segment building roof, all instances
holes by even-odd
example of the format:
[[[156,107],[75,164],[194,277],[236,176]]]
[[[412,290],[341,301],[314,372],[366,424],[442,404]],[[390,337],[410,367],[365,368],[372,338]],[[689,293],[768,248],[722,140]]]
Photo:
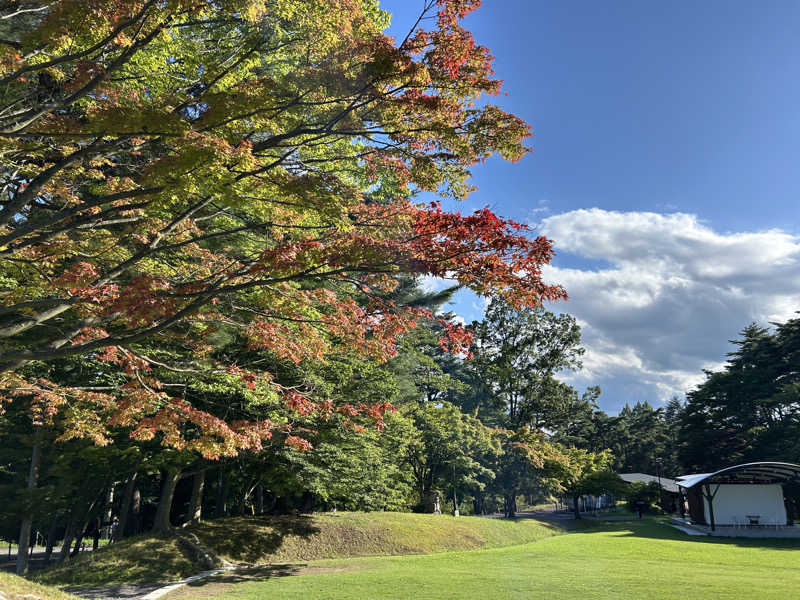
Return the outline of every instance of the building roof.
[[[620,478],[629,483],[638,482],[642,482],[647,483],[660,481],[662,489],[669,492],[678,493],[678,484],[675,480],[663,477],[658,477],[653,475],[641,473],[627,473],[625,474],[620,474]]]
[[[729,467],[712,473],[708,473],[684,475],[677,478],[677,485],[686,489],[692,488],[700,483],[767,484],[782,483],[790,481],[800,481],[800,465],[778,462],[753,462]]]

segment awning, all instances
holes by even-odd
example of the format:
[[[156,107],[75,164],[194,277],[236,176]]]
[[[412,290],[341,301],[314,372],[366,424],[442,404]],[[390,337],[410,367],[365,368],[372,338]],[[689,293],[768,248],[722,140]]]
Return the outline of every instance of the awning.
[[[691,488],[701,483],[744,484],[765,484],[784,483],[792,481],[800,481],[800,465],[790,463],[774,462],[755,462],[729,467],[713,473],[695,474],[686,475],[676,478],[678,486],[687,489]]]

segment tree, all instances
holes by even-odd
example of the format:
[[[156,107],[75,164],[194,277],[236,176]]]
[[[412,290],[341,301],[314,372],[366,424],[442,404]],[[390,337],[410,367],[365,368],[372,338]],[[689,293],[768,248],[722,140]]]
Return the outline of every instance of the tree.
[[[411,440],[407,449],[406,459],[411,468],[419,498],[419,506],[423,505],[431,492],[438,490],[448,491],[447,496],[453,500],[454,510],[459,506],[458,493],[476,489],[481,491],[494,474],[489,468],[491,457],[499,453],[497,442],[486,427],[476,418],[462,413],[454,406],[446,402],[435,404],[421,403],[410,411],[416,431],[415,439]]]
[[[565,448],[564,453],[567,457],[561,475],[561,481],[564,491],[573,501],[573,508],[576,520],[580,518],[579,500],[580,496],[588,494],[595,495],[606,493],[621,493],[625,489],[625,482],[610,469],[613,462],[613,457],[610,451],[592,452],[576,448]]]
[[[232,363],[213,346],[221,327],[232,328],[251,350],[267,350],[287,361],[320,360],[339,342],[364,355],[385,359],[394,354],[396,338],[429,313],[384,299],[403,273],[450,277],[482,294],[499,296],[519,308],[565,297],[563,289],[541,282],[541,267],[553,254],[548,239],[530,237],[523,226],[483,209],[467,216],[411,201],[421,189],[460,199],[468,193],[469,166],[494,154],[515,161],[526,153],[527,124],[480,98],[500,92],[500,82],[491,78],[491,56],[459,22],[480,3],[475,0],[426,0],[418,25],[398,44],[381,32],[389,20],[374,0],[163,0],[130,0],[109,3],[57,0],[30,12],[3,15],[0,109],[0,258],[0,403],[27,396],[45,414],[81,405],[83,434],[108,442],[110,426],[131,427],[140,439],[157,438],[178,450],[189,445],[208,456],[260,449],[275,429],[272,421],[225,420],[170,392],[153,372],[162,369],[230,374],[244,387],[323,411],[309,395],[280,386],[260,364]],[[115,370],[125,380],[111,391],[64,385],[34,374],[53,360],[86,356]],[[456,353],[466,349],[468,337],[462,328],[446,324],[442,344]]]
[[[741,332],[741,338],[731,342],[737,346],[722,371],[716,372],[706,371],[706,380],[688,394],[686,404],[680,412],[679,459],[687,470],[712,471],[734,464],[752,461],[771,460],[797,462],[800,457],[795,441],[800,433],[800,378],[797,368],[800,344],[800,319],[792,319],[784,323],[775,324],[774,332],[752,323]]]
[[[628,509],[633,512],[637,511],[640,507],[644,510],[653,510],[661,503],[662,493],[658,481],[652,482],[635,481],[628,484],[628,488],[625,494]]]
[[[515,432],[504,430],[498,432],[501,442],[502,453],[497,461],[495,481],[493,487],[503,498],[504,516],[512,519],[517,511],[517,497],[522,494],[542,496],[559,489],[557,478],[564,471],[566,458],[557,447],[547,442],[543,433],[524,426]]]
[[[463,381],[465,373],[464,356],[446,351],[440,343],[448,323],[452,323],[452,314],[442,312],[442,306],[451,299],[459,287],[451,287],[435,292],[425,292],[420,286],[419,280],[406,279],[389,295],[394,302],[424,308],[437,316],[420,320],[416,328],[406,333],[399,339],[398,352],[389,364],[400,388],[398,394],[400,403],[435,402],[445,400],[455,404],[468,385]]]
[[[472,324],[475,334],[472,352],[475,357],[471,367],[482,382],[492,408],[503,411],[502,419],[512,430],[526,425],[537,428],[554,426],[564,415],[566,406],[572,401],[573,389],[554,378],[555,373],[563,369],[580,368],[580,357],[584,351],[580,346],[580,329],[573,316],[565,314],[557,315],[538,307],[519,307],[495,298],[490,304],[483,321]]]
[[[620,469],[627,472],[655,473],[665,461],[669,436],[663,408],[654,408],[647,402],[638,402],[633,406],[624,406],[617,418],[619,425],[618,430],[621,434],[618,440]]]
[[[599,451],[609,446],[602,441],[603,434],[607,431],[607,424],[608,416],[597,406],[597,400],[602,392],[599,386],[591,386],[579,397],[577,390],[572,390],[570,403],[564,405],[561,417],[556,414],[552,428],[553,433],[552,440],[564,446],[572,446],[594,451]]]

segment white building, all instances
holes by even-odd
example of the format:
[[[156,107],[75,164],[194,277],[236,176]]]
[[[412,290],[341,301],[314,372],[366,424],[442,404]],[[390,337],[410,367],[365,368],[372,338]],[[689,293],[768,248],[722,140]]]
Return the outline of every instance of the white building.
[[[800,465],[775,462],[759,462],[732,466],[713,473],[686,475],[677,478],[677,484],[686,496],[692,521],[709,525],[712,531],[718,526],[787,525],[787,514],[784,499],[783,485],[793,481],[800,481]]]

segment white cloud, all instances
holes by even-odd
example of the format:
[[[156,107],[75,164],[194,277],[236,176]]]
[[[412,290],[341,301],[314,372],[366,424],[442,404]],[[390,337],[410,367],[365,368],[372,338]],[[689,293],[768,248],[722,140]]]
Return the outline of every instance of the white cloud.
[[[720,368],[731,346],[726,342],[751,321],[767,324],[791,318],[800,307],[800,237],[777,229],[757,232],[717,233],[693,215],[681,213],[615,212],[593,208],[549,216],[541,221],[539,231],[553,240],[558,253],[576,256],[578,268],[548,266],[544,271],[545,279],[562,284],[568,291],[571,301],[551,307],[575,315],[581,322],[586,353],[584,371],[570,377],[575,382],[610,381],[649,396],[635,399],[660,400],[688,391],[704,379],[701,369]]]

